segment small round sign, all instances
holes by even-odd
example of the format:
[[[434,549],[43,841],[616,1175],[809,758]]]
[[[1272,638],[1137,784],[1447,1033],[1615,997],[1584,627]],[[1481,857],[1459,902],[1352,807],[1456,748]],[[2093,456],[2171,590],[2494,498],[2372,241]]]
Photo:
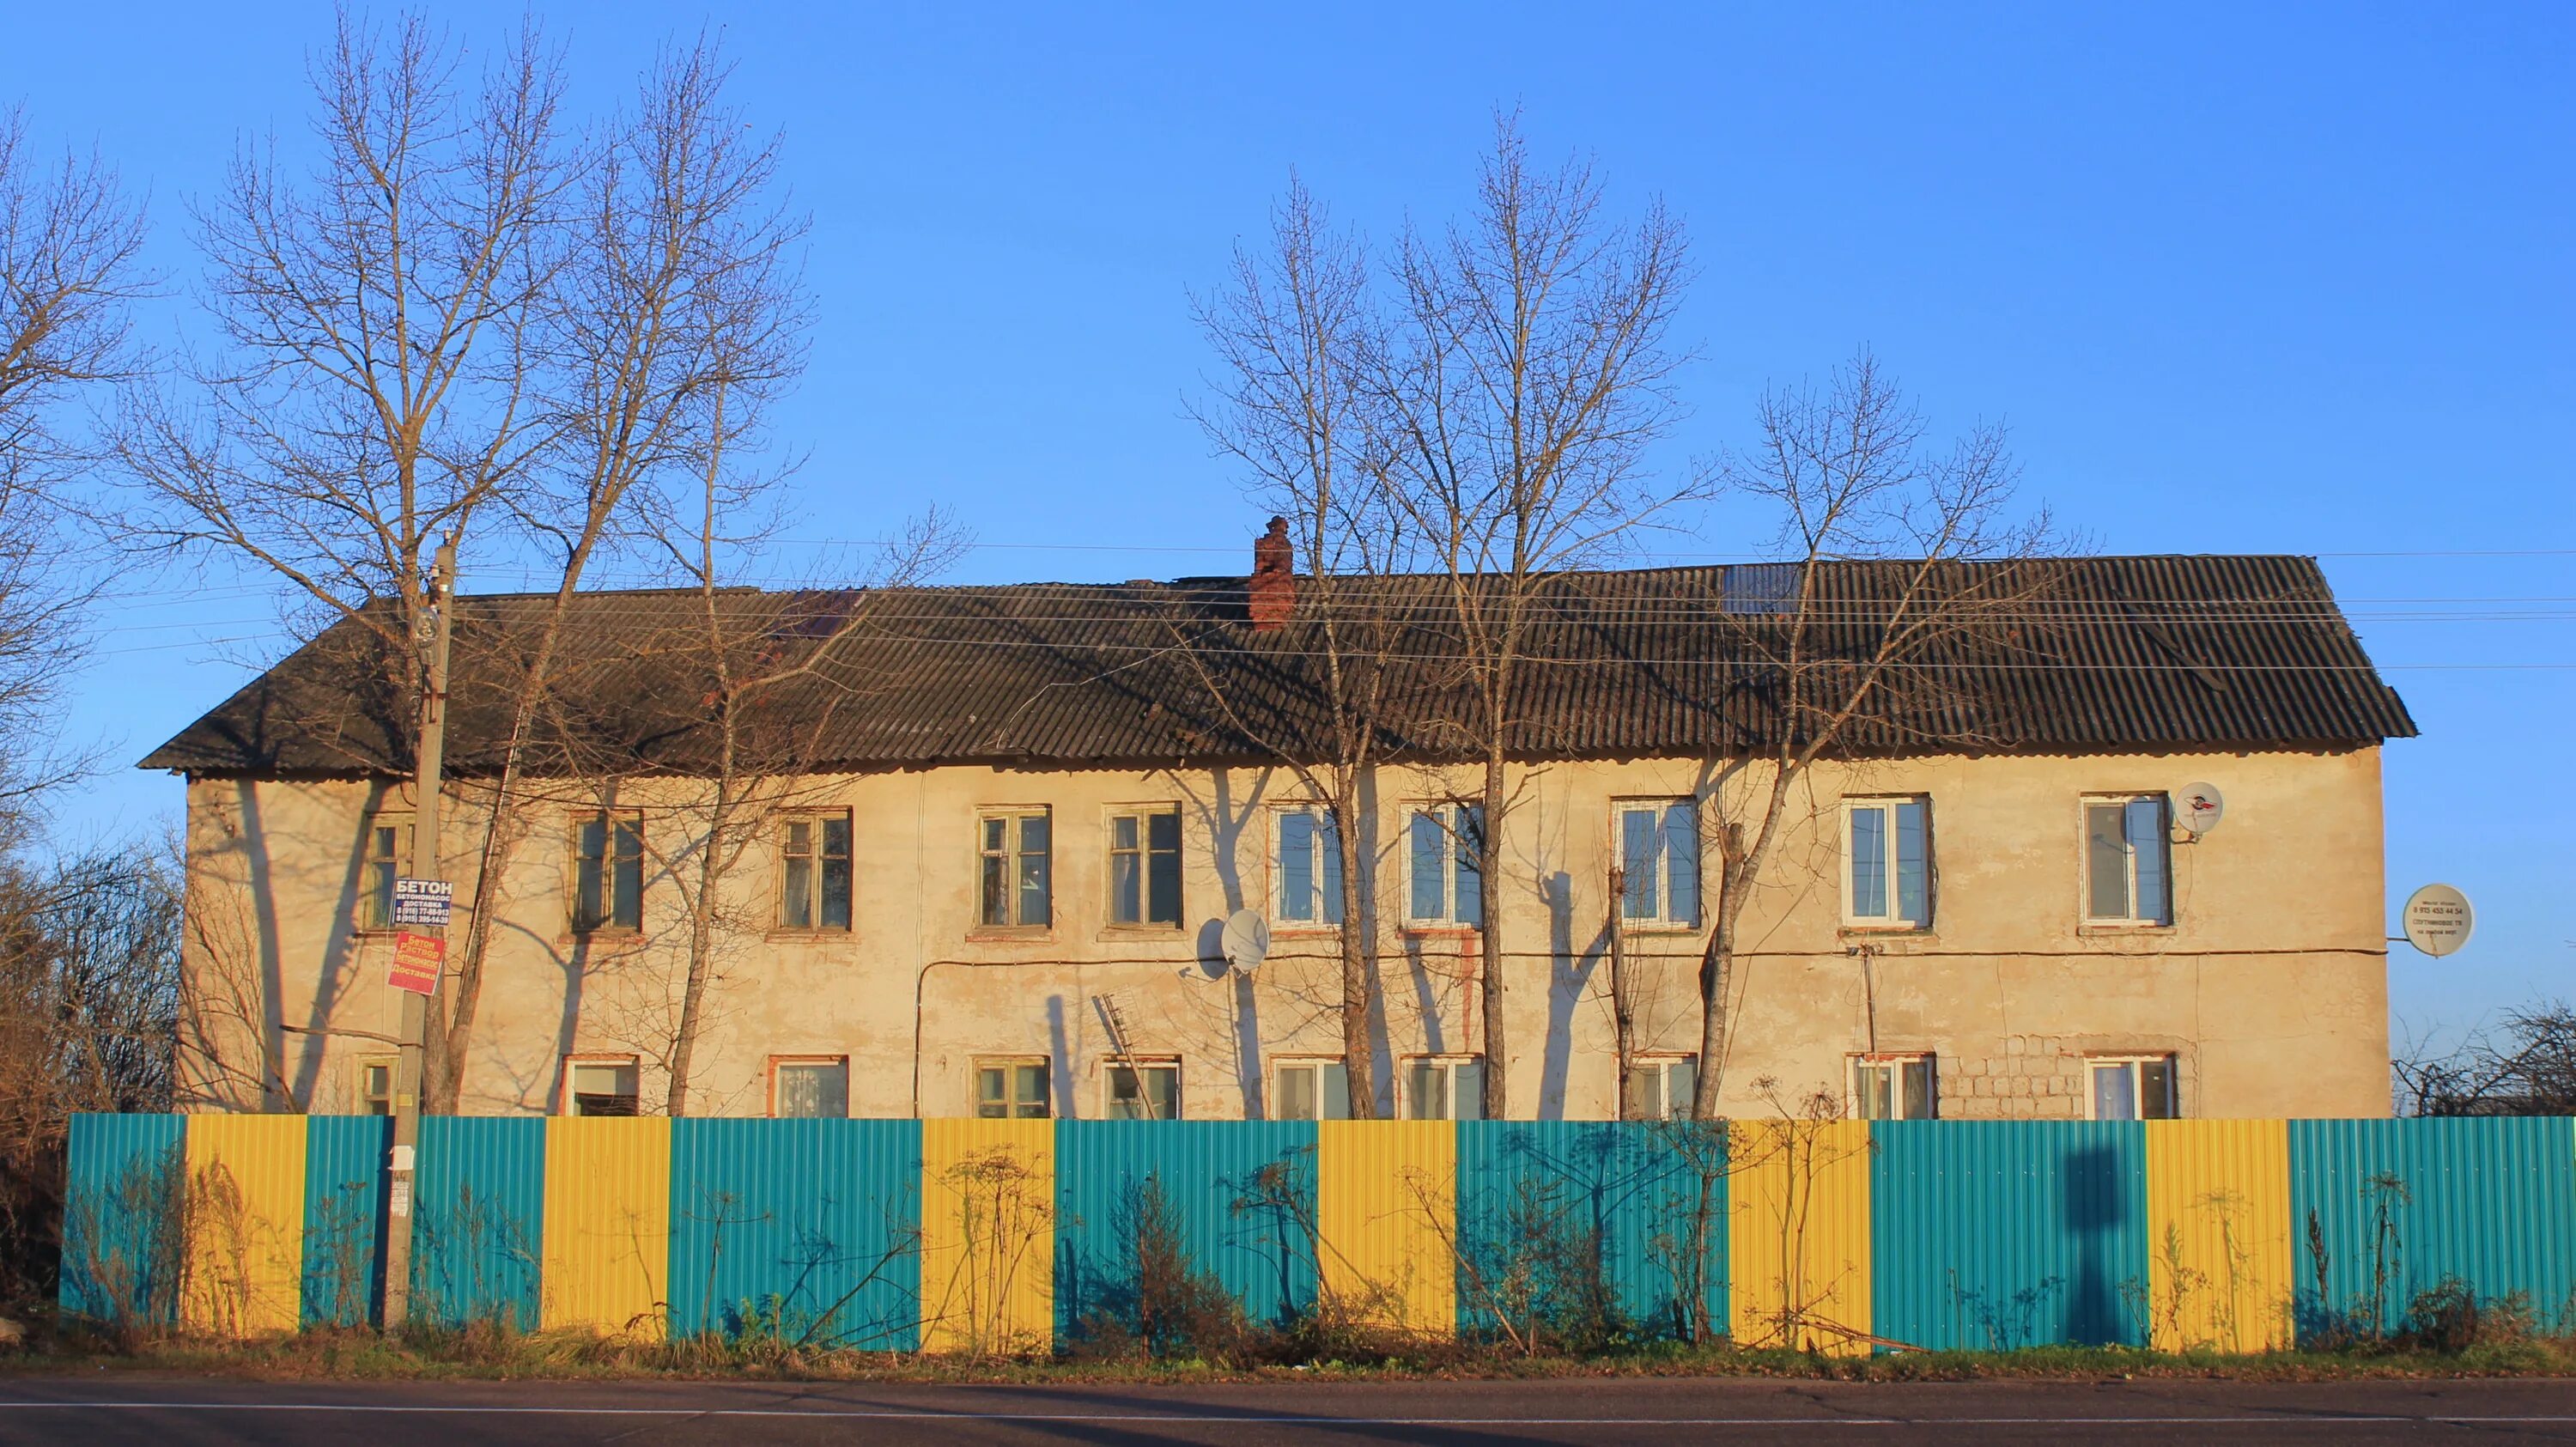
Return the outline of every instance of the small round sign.
[[[2405,938],[2422,953],[2437,958],[2454,953],[2468,941],[2473,929],[2474,917],[2472,907],[2464,893],[2454,887],[2436,883],[2418,888],[2407,900],[2401,917]]]
[[[2204,782],[2188,784],[2174,796],[2176,823],[2195,836],[2206,833],[2220,821],[2225,807],[2223,796],[2215,786]]]

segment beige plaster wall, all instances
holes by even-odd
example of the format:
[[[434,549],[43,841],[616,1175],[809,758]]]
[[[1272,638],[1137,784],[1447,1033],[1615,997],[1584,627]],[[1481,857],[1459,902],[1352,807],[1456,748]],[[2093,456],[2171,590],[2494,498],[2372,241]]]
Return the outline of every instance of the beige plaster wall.
[[[2389,1110],[2379,761],[2375,749],[2329,754],[1942,758],[1819,770],[1749,910],[1724,1081],[1729,1110],[1752,1114],[1847,1090],[1849,1056],[1864,1049],[1937,1051],[1944,1117],[2081,1117],[2086,1054],[2171,1052],[2179,1056],[2182,1111],[2193,1116],[2376,1116]],[[1061,1114],[1101,1115],[1108,1040],[1098,1001],[1114,999],[1138,1054],[1180,1057],[1187,1117],[1259,1115],[1270,1067],[1285,1057],[1339,1054],[1334,937],[1281,929],[1271,961],[1247,980],[1217,964],[1216,922],[1271,895],[1271,809],[1299,792],[1283,772],[1034,773],[976,767],[817,780],[798,801],[849,807],[856,821],[855,931],[821,936],[776,932],[772,851],[753,848],[733,874],[692,1113],[762,1114],[773,1056],[848,1056],[855,1116],[964,1115],[979,1055],[1047,1056]],[[385,1051],[400,1009],[384,978],[389,939],[354,930],[365,813],[405,803],[400,785],[192,780],[191,1009],[204,1041],[191,1076],[212,1107],[353,1109],[356,1061]],[[569,810],[536,810],[495,904],[495,943],[470,1057],[464,1108],[480,1114],[553,1110],[568,1054],[635,1055],[654,1109],[677,1015],[684,891],[660,867],[686,868],[693,816],[684,785],[624,797],[645,807],[657,863],[641,937],[615,942],[568,933],[564,878]],[[1599,1118],[1616,1113],[1604,927],[1613,799],[1736,793],[1759,780],[1711,781],[1693,760],[1554,763],[1521,771],[1505,881],[1488,892],[1507,933],[1513,1114]],[[2176,923],[2166,930],[2081,927],[2082,801],[2086,793],[2173,790],[2203,779],[2226,792],[2226,822],[2172,853]],[[1924,794],[1932,799],[1936,902],[1932,930],[1891,935],[1843,928],[1839,800],[1846,794]],[[1475,1050],[1473,935],[1387,932],[1383,1055]],[[1054,810],[1055,924],[1039,932],[994,932],[974,927],[977,810],[1009,804]],[[1179,803],[1184,830],[1184,929],[1107,926],[1106,817],[1117,805]],[[1630,934],[1643,1003],[1641,1049],[1695,1052],[1700,931]],[[1397,899],[1403,805],[1439,794],[1442,779],[1391,769],[1379,779],[1384,898]],[[481,817],[452,804],[442,848],[466,897]],[[1718,881],[1711,847],[1702,889],[1713,904]]]

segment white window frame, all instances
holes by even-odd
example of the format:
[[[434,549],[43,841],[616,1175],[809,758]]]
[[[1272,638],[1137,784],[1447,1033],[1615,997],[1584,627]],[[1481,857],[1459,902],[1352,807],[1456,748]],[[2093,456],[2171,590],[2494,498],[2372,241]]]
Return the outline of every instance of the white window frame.
[[[1186,841],[1180,805],[1167,802],[1111,806],[1103,820],[1103,918],[1112,928],[1163,931],[1182,929],[1186,916]],[[1169,854],[1173,863],[1172,919],[1154,918],[1154,861],[1158,854]],[[1132,855],[1136,862],[1138,893],[1138,919],[1119,919],[1118,868],[1121,857]],[[1159,817],[1172,820],[1173,844],[1168,851],[1157,850],[1152,843],[1152,822]],[[1117,826],[1127,819],[1136,822],[1137,844],[1132,851],[1119,847]]]
[[[1057,1113],[1051,1059],[1045,1055],[1001,1054],[974,1056],[970,1066],[970,1118],[1001,1119],[1054,1119]],[[1020,1108],[1024,1103],[1014,1093],[1019,1069],[1035,1066],[1044,1094],[1038,1114],[1023,1114]],[[1002,1115],[985,1116],[981,1085],[985,1072],[996,1069],[1004,1071],[1005,1096]]]
[[[577,1053],[564,1056],[561,1062],[557,1114],[579,1118],[586,1114],[580,1107],[576,1089],[577,1071],[582,1068],[620,1068],[633,1072],[636,1087],[634,1116],[643,1114],[642,1080],[639,1056],[631,1053]],[[598,1118],[618,1118],[615,1112],[603,1112]]]
[[[1844,926],[1849,929],[1906,932],[1930,931],[1936,913],[1935,850],[1932,800],[1928,794],[1845,797],[1841,804],[1842,846],[1839,872]],[[1883,915],[1860,915],[1855,886],[1857,865],[1854,814],[1873,811],[1883,815],[1885,832],[1880,884],[1887,909]],[[1921,808],[1923,897],[1920,921],[1903,918],[1900,889],[1901,863],[1898,809],[1908,803]]]
[[[1270,874],[1270,919],[1276,931],[1329,932],[1340,928],[1348,910],[1349,881],[1338,879],[1337,822],[1331,810],[1318,801],[1295,801],[1272,807],[1269,834]],[[1316,820],[1310,878],[1314,881],[1314,914],[1309,917],[1290,917],[1284,909],[1287,903],[1286,822],[1293,815],[1304,815]],[[1339,888],[1327,888],[1327,877],[1334,879]]]
[[[1940,1118],[1938,1053],[1930,1051],[1902,1051],[1896,1052],[1857,1053],[1847,1057],[1846,1083],[1849,1118],[1864,1120],[1936,1120]],[[1884,1070],[1888,1072],[1890,1114],[1874,1117],[1866,1113],[1866,1088],[1863,1081],[1863,1071]],[[1925,1071],[1924,1114],[1907,1115],[1902,1070],[1903,1066],[1920,1062]]]
[[[1697,1058],[1696,1053],[1657,1053],[1638,1056],[1631,1064],[1630,1089],[1636,1118],[1644,1120],[1674,1120],[1690,1118],[1696,1084]],[[1682,1068],[1688,1068],[1691,1089],[1676,1094],[1674,1076]],[[1646,1097],[1649,1090],[1661,1105],[1660,1111],[1649,1110]]]
[[[1351,1118],[1347,1064],[1342,1056],[1276,1058],[1272,1064],[1270,1118],[1280,1120],[1338,1120]],[[1283,1082],[1291,1072],[1313,1072],[1316,1113],[1312,1116],[1289,1116],[1278,1113],[1278,1104],[1285,1093]],[[1337,1075],[1341,1083],[1339,1089],[1341,1109],[1337,1114],[1333,1109],[1334,1090],[1329,1082]]]
[[[1637,797],[1612,800],[1608,852],[1631,881],[1631,889],[1616,902],[1622,924],[1633,929],[1696,930],[1705,901],[1704,846],[1700,803],[1695,797]],[[1629,913],[1633,889],[1633,862],[1627,856],[1627,821],[1629,814],[1650,812],[1655,816],[1654,909],[1648,914]],[[1693,908],[1687,917],[1674,913],[1665,823],[1675,809],[1687,810],[1692,822],[1691,842],[1692,856],[1688,872],[1693,888]]]
[[[2135,1120],[2182,1119],[2180,1107],[2181,1079],[2180,1056],[2173,1052],[2144,1052],[2140,1053],[2090,1055],[2085,1058],[2084,1100],[2087,1119]],[[2097,1071],[2122,1068],[2129,1068],[2132,1115],[2125,1117],[2103,1117],[2099,1115],[2095,1078]],[[2166,1097],[2162,1114],[2149,1114],[2146,1109],[2146,1066],[2160,1064],[2166,1067]]]
[[[2081,860],[2079,875],[2079,917],[2084,927],[2099,929],[2155,929],[2172,927],[2178,915],[2172,841],[2173,813],[2170,797],[2161,791],[2092,793],[2082,797],[2078,819],[2078,837]],[[2093,911],[2094,861],[2092,843],[2091,813],[2096,807],[2122,805],[2126,914],[2097,916]],[[2157,804],[2161,826],[2154,844],[2161,857],[2164,903],[2161,916],[2141,916],[2138,912],[2137,844],[2126,833],[2126,805],[2147,801]]]
[[[1181,1057],[1169,1055],[1109,1056],[1100,1062],[1100,1084],[1101,1118],[1107,1120],[1177,1120],[1185,1118],[1186,1104]],[[1151,1113],[1151,1092],[1145,1089],[1146,1072],[1168,1071],[1171,1079],[1171,1113],[1167,1115]],[[1139,1100],[1147,1111],[1136,1113],[1121,1112],[1116,1099],[1117,1078],[1121,1072],[1132,1073],[1137,1083]]]
[[[1435,802],[1423,801],[1407,805],[1404,815],[1404,868],[1401,878],[1406,928],[1413,930],[1481,930],[1489,901],[1479,879],[1477,919],[1459,919],[1459,886],[1464,876],[1476,871],[1461,821],[1463,815],[1481,815],[1481,805],[1454,801]],[[1417,821],[1428,816],[1443,851],[1437,907],[1433,914],[1419,914],[1415,888],[1416,874]]]
[[[1409,1120],[1482,1120],[1483,1057],[1470,1054],[1423,1054],[1402,1057],[1402,1118]],[[1425,1103],[1418,1098],[1415,1075],[1420,1068],[1436,1068],[1443,1072],[1447,1097],[1443,1114],[1424,1114]],[[1462,1076],[1467,1082],[1462,1090]]]
[[[406,876],[410,867],[415,813],[407,809],[385,809],[370,812],[366,817],[360,842],[360,887],[358,928],[363,932],[390,933],[398,929],[392,919],[393,881]],[[374,852],[380,830],[393,830],[392,856],[382,858]]]
[[[975,825],[974,930],[1039,933],[1053,928],[1056,862],[1061,850],[1051,806],[1037,805],[996,805],[979,808]],[[1044,919],[1027,918],[1022,877],[1028,858],[1044,859]],[[986,876],[994,860],[1001,863],[1007,919],[998,921],[989,918]],[[1045,822],[1045,847],[1033,850],[1027,846],[1027,820],[1040,819]],[[1002,823],[1002,842],[998,850],[991,842],[992,824]]]
[[[849,1057],[845,1055],[817,1054],[786,1054],[770,1056],[767,1071],[767,1115],[773,1119],[849,1119]],[[842,1109],[840,1115],[784,1116],[780,1114],[780,1078],[783,1071],[815,1067],[838,1067],[842,1073]]]
[[[855,829],[852,811],[846,808],[801,808],[783,811],[777,823],[778,905],[776,927],[783,932],[803,934],[845,934],[854,931],[855,905]],[[837,861],[843,866],[840,903],[843,920],[837,924],[827,922],[831,898],[826,882],[833,857],[827,850],[828,828],[834,822],[842,826],[844,851]],[[806,862],[806,924],[791,923],[793,861]],[[792,849],[793,831],[799,825],[806,827],[808,848],[800,854]]]

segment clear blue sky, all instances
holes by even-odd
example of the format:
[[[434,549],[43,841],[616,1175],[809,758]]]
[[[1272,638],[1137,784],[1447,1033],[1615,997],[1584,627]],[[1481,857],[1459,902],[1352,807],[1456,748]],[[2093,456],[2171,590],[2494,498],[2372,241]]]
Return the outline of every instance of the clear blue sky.
[[[1705,358],[1686,382],[1696,414],[1670,463],[1741,438],[1752,395],[1871,343],[1941,418],[2008,417],[2033,490],[2105,550],[2316,552],[2427,735],[2387,751],[2392,901],[2429,878],[2463,885],[2481,909],[2477,940],[2452,960],[2392,959],[2398,1029],[2458,1026],[2533,994],[2576,994],[2576,775],[2567,738],[2576,677],[2576,561],[2569,455],[2576,428],[2576,12],[2562,6],[2140,8],[2088,17],[2065,7],[1301,6],[1265,20],[1247,7],[1113,5],[1080,15],[937,6],[725,7],[742,100],[786,135],[790,177],[815,223],[811,271],[823,318],[811,375],[784,422],[807,449],[801,537],[874,537],[935,499],[955,505],[984,542],[957,579],[1101,579],[1242,566],[1255,519],[1180,411],[1205,362],[1185,310],[1296,167],[1351,220],[1378,232],[1458,205],[1495,105],[1518,105],[1541,153],[1592,152],[1623,199],[1659,191],[1692,228],[1704,271],[1682,324]],[[152,190],[163,265],[185,274],[184,201],[213,184],[239,134],[302,126],[304,54],[330,31],[326,4],[15,6],[0,53],[0,102],[23,101],[40,135],[95,143]],[[106,620],[106,657],[83,679],[78,724],[133,758],[230,690],[281,641],[263,601],[221,594],[136,602]],[[661,35],[707,23],[699,6],[539,4],[591,100],[609,97]],[[176,812],[176,781],[122,771],[65,811],[75,834],[137,829]],[[518,5],[442,5],[464,37],[488,46]],[[1754,544],[1717,516],[1699,547],[1738,554]]]

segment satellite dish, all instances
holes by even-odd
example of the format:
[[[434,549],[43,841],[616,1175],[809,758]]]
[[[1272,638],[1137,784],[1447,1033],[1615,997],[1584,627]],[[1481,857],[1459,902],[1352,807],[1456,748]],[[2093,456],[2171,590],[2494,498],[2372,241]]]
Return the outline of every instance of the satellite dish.
[[[2427,884],[2410,894],[2401,915],[2405,939],[2424,954],[2438,958],[2457,952],[2469,939],[2473,929],[2474,915],[2470,902],[2462,892],[2448,884]]]
[[[2225,808],[2223,796],[2215,786],[2204,782],[2195,782],[2184,787],[2174,798],[2176,822],[2194,836],[2205,834],[2219,823]]]
[[[1227,960],[1235,970],[1247,974],[1254,972],[1265,961],[1270,945],[1270,929],[1266,919],[1258,910],[1243,909],[1235,912],[1226,920],[1222,933],[1222,949]]]

